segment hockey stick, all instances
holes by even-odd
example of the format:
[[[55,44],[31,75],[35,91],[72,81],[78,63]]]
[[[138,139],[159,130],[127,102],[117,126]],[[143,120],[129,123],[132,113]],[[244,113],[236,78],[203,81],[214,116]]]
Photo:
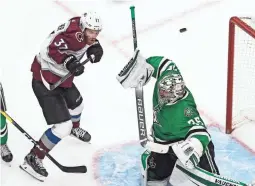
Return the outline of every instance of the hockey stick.
[[[141,84],[139,84],[138,87],[135,88],[136,100],[137,114],[138,122],[139,138],[141,146],[145,147],[145,145],[147,142],[147,133],[145,116],[144,101],[143,92],[143,88]],[[135,7],[133,6],[130,7],[131,12],[132,26],[133,37],[134,51],[137,47],[137,36],[136,32],[135,15]]]
[[[64,166],[62,165],[58,162],[48,153],[46,153],[46,156],[60,169],[64,172],[69,173],[86,173],[87,171],[87,170],[86,166],[78,166],[70,167]],[[19,125],[5,112],[1,110],[1,114],[11,123],[21,132],[38,148],[41,150],[42,150],[39,145],[24,129]]]
[[[7,110],[6,105],[4,93],[1,81],[0,84],[0,103],[1,105],[0,106],[3,111],[6,111]]]
[[[56,88],[70,77],[71,77],[72,73],[70,71],[68,74],[63,77],[54,84],[49,86],[49,90],[51,91],[55,89]],[[85,65],[87,62],[92,61],[94,60],[95,56],[93,55],[90,56],[92,57],[87,58],[85,61],[81,62],[81,65]]]

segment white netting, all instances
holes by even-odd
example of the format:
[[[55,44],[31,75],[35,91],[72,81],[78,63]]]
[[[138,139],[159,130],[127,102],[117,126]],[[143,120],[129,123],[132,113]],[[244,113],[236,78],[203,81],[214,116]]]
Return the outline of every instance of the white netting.
[[[255,38],[251,37],[248,33],[236,25],[235,28],[235,34],[234,57],[234,70],[233,74],[234,78],[233,83],[233,112],[232,110],[233,118],[233,129],[239,126],[247,121],[255,121]],[[241,20],[243,21],[255,30],[255,19],[249,18],[242,18]]]

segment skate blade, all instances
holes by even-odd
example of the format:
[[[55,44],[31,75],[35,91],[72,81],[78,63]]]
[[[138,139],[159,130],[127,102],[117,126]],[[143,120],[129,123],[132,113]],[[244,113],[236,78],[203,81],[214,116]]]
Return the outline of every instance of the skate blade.
[[[89,141],[84,141],[78,138],[72,134],[70,134],[71,137],[85,143],[90,144],[91,144],[91,140]]]
[[[42,176],[34,171],[30,166],[25,163],[19,166],[22,170],[26,172],[31,176],[39,181],[44,182],[44,179],[45,181],[46,177]]]

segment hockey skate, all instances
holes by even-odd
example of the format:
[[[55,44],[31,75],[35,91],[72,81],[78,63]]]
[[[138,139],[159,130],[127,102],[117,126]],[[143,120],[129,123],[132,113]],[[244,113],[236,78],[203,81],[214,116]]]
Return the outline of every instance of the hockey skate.
[[[8,163],[12,161],[13,157],[13,156],[8,146],[6,145],[8,144],[3,144],[5,145],[1,145],[1,157],[4,162]]]
[[[43,182],[48,175],[48,173],[44,167],[43,166],[42,159],[40,159],[33,153],[31,152],[25,157],[24,162],[21,166],[20,164],[20,168],[27,172],[29,174],[36,179]]]
[[[91,135],[85,130],[79,127],[75,128],[74,127],[71,131],[71,135],[79,139],[84,142],[90,142],[91,138]]]

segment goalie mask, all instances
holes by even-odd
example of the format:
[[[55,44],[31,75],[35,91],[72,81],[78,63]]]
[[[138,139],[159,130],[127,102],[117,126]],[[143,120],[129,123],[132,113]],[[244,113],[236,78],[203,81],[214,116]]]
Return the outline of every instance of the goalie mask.
[[[159,94],[158,92],[160,102],[167,103],[174,103],[178,100],[184,97],[185,93],[186,93],[185,88],[185,84],[183,78],[180,74],[170,74],[172,75],[168,75],[158,82],[158,88]]]

